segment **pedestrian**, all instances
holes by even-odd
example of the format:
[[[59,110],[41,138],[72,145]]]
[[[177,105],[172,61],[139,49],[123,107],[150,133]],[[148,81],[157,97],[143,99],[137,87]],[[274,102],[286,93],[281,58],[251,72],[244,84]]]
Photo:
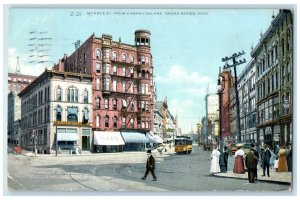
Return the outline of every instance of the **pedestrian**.
[[[234,166],[233,171],[235,173],[240,174],[244,174],[245,170],[244,164],[244,160],[245,154],[243,150],[242,151],[243,144],[237,144],[237,146],[238,150],[236,151],[234,156],[235,158]]]
[[[271,154],[270,163],[270,168],[273,169],[274,167],[274,163],[276,159],[277,156],[275,154],[272,150],[270,150]]]
[[[270,167],[270,163],[271,153],[267,144],[264,144],[263,163],[263,172],[262,176],[265,176],[265,171],[267,171],[267,176],[270,177],[269,169]]]
[[[276,159],[274,161],[274,171],[277,172],[278,172],[278,161],[279,163],[278,158],[276,155]]]
[[[250,183],[254,183],[255,176],[255,172],[257,169],[258,157],[255,155],[253,150],[251,148],[250,151],[246,154],[245,163],[246,167],[248,171],[248,179]]]
[[[292,172],[292,147],[290,143],[288,146],[287,164],[288,166],[288,172]]]
[[[148,150],[147,153],[148,159],[147,157],[146,167],[146,171],[144,175],[141,179],[146,180],[146,178],[149,172],[150,171],[153,177],[153,181],[156,181],[157,179],[154,171],[155,169],[155,160],[151,153],[151,150]]]
[[[251,144],[251,149],[249,150],[253,151],[254,155],[257,159],[256,160],[256,165],[254,171],[254,179],[257,180],[257,167],[259,160],[260,157],[258,151],[256,149],[254,144],[252,142]]]
[[[211,164],[210,171],[212,174],[217,173],[221,172],[220,171],[219,160],[220,153],[217,148],[217,145],[214,145],[213,150],[210,157],[211,159]]]
[[[279,151],[278,154],[278,172],[287,172],[288,170],[286,155],[286,151],[285,146],[282,146]]]
[[[220,166],[221,173],[222,172],[227,172],[228,160],[228,150],[227,146],[225,146],[222,153],[221,154],[219,162]]]

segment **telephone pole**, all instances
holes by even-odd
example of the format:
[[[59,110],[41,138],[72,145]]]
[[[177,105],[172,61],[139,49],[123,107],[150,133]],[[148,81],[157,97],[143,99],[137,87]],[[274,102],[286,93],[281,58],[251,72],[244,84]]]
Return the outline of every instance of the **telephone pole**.
[[[241,52],[235,53],[230,57],[228,57],[222,58],[222,62],[225,62],[225,64],[223,67],[223,69],[228,69],[232,67],[234,68],[235,84],[235,91],[236,103],[237,121],[237,142],[240,143],[241,141],[240,121],[240,109],[238,92],[237,85],[237,77],[236,66],[240,65],[241,64],[246,63],[246,59],[240,60],[237,61],[237,58],[246,53],[243,51]],[[232,64],[230,66],[228,63],[229,60],[232,60]]]

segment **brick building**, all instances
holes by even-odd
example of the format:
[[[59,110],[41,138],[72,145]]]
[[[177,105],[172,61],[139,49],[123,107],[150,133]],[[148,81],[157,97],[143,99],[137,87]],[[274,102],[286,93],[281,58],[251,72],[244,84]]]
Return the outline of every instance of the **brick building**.
[[[146,133],[153,132],[153,93],[154,89],[153,84],[153,67],[150,42],[150,32],[146,30],[137,30],[135,33],[135,45],[125,44],[120,41],[113,41],[112,36],[104,34],[100,37],[96,37],[93,33],[82,45],[78,45],[76,51],[70,56],[65,55],[54,68],[60,71],[73,72],[92,75],[93,79],[92,86],[93,84],[93,122],[92,126],[94,133],[94,139],[97,139],[97,135],[106,134],[103,132],[121,132],[125,142],[125,149],[143,149],[146,142]],[[110,140],[100,145],[94,142],[94,146],[110,146]],[[141,139],[135,142],[130,136],[134,135]],[[105,147],[105,149],[101,148],[94,149],[100,152],[109,150]]]

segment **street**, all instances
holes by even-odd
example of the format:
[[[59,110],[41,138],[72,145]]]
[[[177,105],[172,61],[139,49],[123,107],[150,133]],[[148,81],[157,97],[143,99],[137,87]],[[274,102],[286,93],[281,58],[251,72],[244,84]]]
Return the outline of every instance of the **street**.
[[[197,146],[193,146],[193,150],[191,154],[185,155],[178,155],[171,152],[160,154],[156,151],[152,152],[156,160],[156,173],[158,180],[154,182],[150,173],[145,181],[141,179],[145,171],[146,152],[130,152],[99,154],[79,155],[60,155],[57,157],[46,155],[41,155],[36,157],[20,155],[8,154],[8,185],[9,191],[37,191],[41,192],[46,191],[59,192],[63,191],[112,192],[122,191],[139,192],[164,192],[169,191],[198,192],[233,191],[237,192],[244,191],[264,192],[273,191],[288,191],[290,185],[279,184],[264,182],[257,182],[253,184],[249,184],[248,180],[225,178],[212,176],[209,171],[210,167],[210,151],[204,151]],[[230,156],[229,161],[229,170],[232,170],[232,159]]]

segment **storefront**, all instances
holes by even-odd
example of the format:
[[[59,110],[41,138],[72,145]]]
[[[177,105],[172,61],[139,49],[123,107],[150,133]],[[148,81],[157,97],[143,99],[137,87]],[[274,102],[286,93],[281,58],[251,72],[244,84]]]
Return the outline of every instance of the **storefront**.
[[[146,139],[146,134],[142,132],[136,132],[133,131],[129,132],[121,132],[121,134],[125,142],[124,151],[144,151],[146,147],[146,145],[148,141],[147,137]]]
[[[60,152],[65,151],[72,151],[72,152],[79,148],[78,144],[79,138],[76,128],[57,128],[57,137],[58,149]]]
[[[120,132],[99,131],[98,131],[94,131],[94,136],[93,140],[94,148],[94,152],[98,153],[115,152],[119,152],[123,151],[123,148],[125,144]]]

